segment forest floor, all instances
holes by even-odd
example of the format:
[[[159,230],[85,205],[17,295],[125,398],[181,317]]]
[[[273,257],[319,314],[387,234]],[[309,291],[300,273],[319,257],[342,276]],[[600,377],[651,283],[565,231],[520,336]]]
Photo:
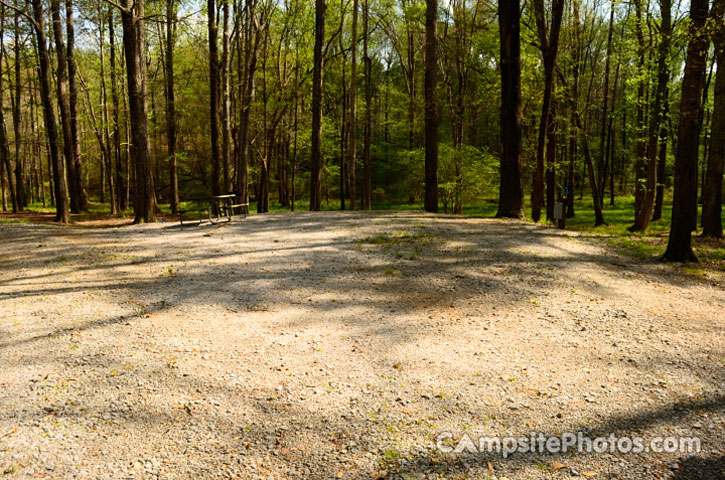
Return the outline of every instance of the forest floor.
[[[49,225],[0,223],[0,478],[159,479],[224,478],[309,479],[460,478],[534,479],[579,476],[612,479],[725,479],[725,283],[720,275],[622,255],[606,244],[586,241],[579,234],[523,222],[403,212],[300,212],[252,216],[226,224],[182,227],[172,222],[114,228],[65,228]],[[447,452],[435,446],[454,444],[463,436],[529,436],[531,431],[551,436],[580,432],[587,437],[644,437],[699,437],[700,453],[527,453]]]

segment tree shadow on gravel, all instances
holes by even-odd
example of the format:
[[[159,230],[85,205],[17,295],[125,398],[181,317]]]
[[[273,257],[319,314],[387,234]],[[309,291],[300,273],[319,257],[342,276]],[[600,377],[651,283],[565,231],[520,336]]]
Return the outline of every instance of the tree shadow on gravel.
[[[562,478],[581,475],[581,471],[568,464],[579,462],[594,464],[605,457],[615,456],[630,461],[619,471],[612,471],[613,463],[607,462],[608,471],[597,472],[597,478],[666,478],[677,480],[725,480],[725,457],[708,453],[721,451],[722,444],[711,444],[721,440],[716,434],[707,438],[702,430],[692,430],[689,435],[702,439],[702,452],[678,452],[665,464],[642,462],[650,453],[634,454],[605,451],[602,455],[592,452],[579,452],[576,446],[564,453],[552,454],[541,452],[514,453],[503,459],[501,453],[470,451],[479,446],[477,435],[468,433],[473,443],[464,443],[461,452],[441,453],[433,446],[416,456],[389,463],[395,479],[435,472],[440,475],[458,477],[486,471],[504,476],[525,468],[534,466],[547,473],[545,478]],[[678,425],[691,415],[716,414],[725,410],[725,396],[717,395],[702,400],[682,401],[666,405],[655,409],[641,410],[632,414],[610,416],[581,432],[589,439],[613,435],[618,438],[639,436],[643,438],[646,447],[653,438],[643,431],[662,425]],[[507,432],[500,437],[529,438],[531,431]],[[562,432],[558,430],[542,432],[545,438],[555,437],[561,438]],[[453,436],[451,447],[455,447],[464,432],[451,432]],[[555,462],[561,462],[556,468],[549,467]],[[642,470],[632,471],[638,463]],[[431,457],[438,457],[434,462]]]
[[[721,480],[725,480],[725,455],[713,456],[706,457],[692,456],[687,458],[679,463],[679,468],[675,470],[673,480],[699,480],[704,479]]]

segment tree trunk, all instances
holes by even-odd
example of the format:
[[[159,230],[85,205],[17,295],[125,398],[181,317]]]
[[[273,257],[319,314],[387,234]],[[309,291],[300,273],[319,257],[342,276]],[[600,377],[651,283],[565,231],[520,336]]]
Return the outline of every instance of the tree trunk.
[[[363,159],[364,169],[364,174],[362,198],[362,208],[366,210],[371,210],[371,195],[372,191],[371,176],[372,171],[371,160],[371,135],[372,113],[372,61],[369,55],[369,48],[370,34],[369,19],[370,15],[369,6],[370,0],[364,0],[363,13],[363,57],[365,77],[365,103]]]
[[[311,163],[310,198],[310,211],[320,211],[322,192],[321,186],[322,154],[322,98],[323,76],[323,50],[326,6],[324,0],[315,0],[315,35],[313,61],[312,104]]]
[[[56,215],[54,220],[61,223],[68,223],[70,219],[68,200],[67,187],[65,178],[63,161],[59,150],[55,112],[55,107],[52,102],[50,61],[46,42],[43,6],[42,0],[32,0],[35,33],[37,42],[39,69],[39,78],[41,86],[41,99],[43,107],[46,133],[48,137],[48,144],[54,179],[54,196],[56,207]]]
[[[579,84],[580,62],[581,58],[577,54],[577,60],[574,64],[573,72],[573,79],[570,92],[570,103],[572,111],[572,126],[575,135],[581,134],[583,148],[585,160],[585,171],[589,181],[590,189],[592,193],[592,202],[595,214],[595,226],[606,225],[603,215],[602,208],[602,203],[599,196],[602,191],[597,184],[597,179],[594,161],[592,157],[586,132],[582,125],[579,113],[578,105],[579,95]],[[573,17],[575,44],[581,49],[582,33],[579,14],[579,4],[578,0],[574,0],[573,5]],[[584,179],[582,179],[582,192],[584,189]]]
[[[221,95],[222,107],[221,111],[222,127],[222,161],[224,194],[232,192],[231,171],[231,96],[230,91],[231,61],[231,56],[230,43],[231,39],[230,10],[230,1],[223,1],[223,20],[221,85],[222,89]]]
[[[15,98],[13,106],[13,127],[15,139],[14,143],[16,168],[15,169],[15,181],[16,189],[13,202],[15,212],[15,202],[17,202],[19,211],[21,211],[28,205],[23,186],[23,162],[20,153],[21,140],[20,123],[21,95],[21,75],[20,52],[22,41],[20,37],[19,12],[16,11],[14,17],[14,55],[15,59],[14,63],[15,83]]]
[[[610,7],[610,16],[608,29],[606,53],[604,79],[603,106],[600,133],[598,171],[600,174],[599,184],[602,189],[599,196],[601,201],[603,201],[606,178],[603,167],[607,162],[607,158],[605,155],[605,143],[606,139],[607,123],[609,115],[609,109],[610,91],[609,87],[610,75],[610,65],[612,49],[611,50],[613,34],[615,6],[615,2],[611,2]]]
[[[705,82],[706,59],[709,43],[705,29],[709,4],[708,0],[692,0],[690,6],[690,41],[688,46],[682,88],[680,110],[680,118],[676,151],[674,189],[671,226],[667,248],[662,260],[680,262],[698,260],[691,246],[692,220],[693,185],[697,183],[698,130],[701,105],[701,97]]]
[[[669,130],[667,121],[663,121],[660,126],[658,164],[657,169],[657,185],[654,211],[652,221],[656,221],[661,219],[663,210],[664,198],[667,152]],[[664,99],[663,118],[667,119],[669,116],[669,87]]]
[[[105,171],[105,175],[110,195],[110,200],[111,214],[114,215],[118,213],[117,206],[111,149],[111,144],[109,128],[108,99],[105,71],[105,24],[102,6],[99,2],[98,8],[100,51],[100,62],[101,98],[103,122],[103,140],[104,144],[103,151],[103,164],[100,171]]]
[[[8,184],[8,188],[10,192],[13,214],[22,211],[22,206],[18,205],[16,189],[14,189],[8,142],[4,117],[3,100],[2,95],[0,95],[0,163],[2,163],[2,169],[7,174]],[[4,38],[5,12],[5,7],[3,4],[0,8],[0,39]],[[3,210],[7,209],[5,194],[4,190],[5,186],[3,182]],[[0,72],[0,92],[3,92],[3,77]],[[2,60],[4,49],[0,49],[0,68],[2,65]]]
[[[537,223],[541,216],[541,211],[544,201],[544,188],[545,154],[547,135],[552,122],[551,109],[556,61],[558,52],[559,36],[563,12],[564,0],[552,0],[550,33],[546,21],[546,14],[543,0],[536,0],[533,2],[539,42],[540,42],[544,65],[544,71],[545,83],[537,146],[536,168],[532,196],[532,220]],[[550,160],[546,158],[546,163],[554,164],[555,158]]]
[[[500,116],[501,136],[500,183],[497,217],[525,218],[523,188],[522,183],[521,148],[522,126],[521,85],[520,30],[520,11],[519,0],[499,0],[498,5],[500,40],[501,107]]]
[[[669,81],[669,61],[671,38],[671,0],[660,0],[660,7],[662,18],[660,29],[660,44],[658,50],[658,72],[654,103],[651,114],[650,120],[646,162],[646,181],[645,190],[642,197],[640,209],[636,213],[634,224],[628,230],[633,232],[637,231],[644,232],[647,228],[651,219],[655,199],[657,179],[657,157],[660,135],[660,128],[664,118],[664,110],[663,105],[666,101],[667,89]]]
[[[176,142],[177,144],[175,95],[174,53],[176,28],[177,22],[175,0],[166,0],[166,32],[165,67],[166,121],[167,150],[169,165],[170,197],[170,209],[172,214],[176,214],[178,210],[179,199]]]
[[[353,0],[353,5],[351,35],[351,69],[348,113],[349,117],[347,127],[348,134],[347,163],[347,182],[350,210],[356,210],[356,174],[357,152],[357,68],[358,20],[359,0]]]
[[[722,217],[722,195],[723,173],[725,165],[725,28],[720,22],[719,29],[713,36],[718,67],[716,76],[709,156],[707,160],[706,175],[703,189],[702,226],[703,230],[702,235],[718,238],[723,238]],[[712,18],[717,19],[722,19],[725,12],[725,0],[716,0],[713,7]]]
[[[116,67],[116,57],[115,40],[113,7],[109,6],[108,11],[109,41],[110,63],[110,74],[112,105],[112,113],[113,123],[112,134],[113,142],[114,162],[116,166],[116,197],[118,202],[119,210],[122,212],[128,208],[128,204],[126,192],[126,184],[124,180],[124,172],[121,153],[121,143],[119,117],[119,104]]]
[[[549,125],[547,126],[546,167],[546,215],[547,221],[553,222],[554,204],[557,200],[556,191],[556,166],[557,144],[557,102],[552,98],[549,114]]]
[[[146,103],[146,67],[144,55],[145,49],[144,26],[144,0],[124,0],[124,9],[121,13],[123,28],[123,40],[126,63],[126,71],[129,105],[131,144],[130,154],[133,159],[134,195],[134,223],[154,222],[156,218],[156,200],[154,182],[151,169],[147,104]]]
[[[78,189],[79,185],[79,179],[74,158],[73,140],[72,136],[68,90],[68,83],[66,50],[63,39],[59,0],[51,0],[50,5],[57,63],[56,76],[56,90],[61,120],[61,127],[63,138],[63,148],[66,164],[67,182],[70,199],[70,208],[72,213],[81,213],[80,193]]]
[[[437,48],[437,30],[438,0],[426,0],[426,7],[425,26],[426,32],[425,55],[424,87],[425,99],[425,186],[424,209],[429,212],[438,213],[438,125],[439,127],[437,88]]]
[[[646,91],[646,72],[645,68],[646,54],[646,49],[643,32],[643,9],[642,0],[634,0],[636,15],[635,28],[638,45],[637,55],[637,71],[638,75],[637,82],[636,135],[637,140],[636,149],[635,178],[635,218],[639,218],[644,199],[646,176],[646,167],[647,145],[645,137],[645,113],[647,108]]]
[[[75,36],[72,0],[65,0],[66,16],[67,41],[66,54],[68,65],[68,86],[69,120],[71,139],[71,146],[74,177],[72,190],[76,195],[75,203],[80,211],[86,211],[88,201],[82,185],[82,169],[80,139],[80,135],[78,121],[78,89],[76,76],[75,49]],[[74,199],[71,195],[71,207],[73,207]]]
[[[238,65],[239,69],[238,76],[238,94],[241,107],[240,123],[238,131],[238,140],[237,171],[236,175],[237,183],[236,188],[244,203],[249,203],[248,177],[249,155],[249,128],[252,102],[255,92],[255,74],[261,37],[261,29],[259,25],[263,22],[258,22],[255,17],[254,2],[247,2],[246,7],[247,12],[246,17],[247,21],[245,38],[246,44],[244,61],[241,65],[241,53],[238,53]],[[241,48],[241,34],[238,39]]]
[[[211,187],[212,195],[220,195],[220,162],[219,139],[219,128],[218,124],[219,118],[219,65],[217,39],[216,6],[215,0],[208,0],[207,4],[208,16],[208,33],[209,53],[210,117],[211,161]]]
[[[593,205],[595,214],[595,227],[597,226],[606,225],[603,215],[602,208],[602,203],[599,197],[601,191],[598,185],[595,171],[594,162],[590,151],[589,144],[586,132],[583,127],[578,112],[576,115],[577,129],[582,133],[582,143],[587,169],[590,187],[592,194]]]

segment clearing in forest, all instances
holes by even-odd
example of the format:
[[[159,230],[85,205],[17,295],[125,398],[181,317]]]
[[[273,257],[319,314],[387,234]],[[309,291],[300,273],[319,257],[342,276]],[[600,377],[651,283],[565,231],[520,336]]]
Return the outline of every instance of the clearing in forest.
[[[573,474],[611,478],[720,478],[725,468],[725,298],[722,282],[669,265],[630,259],[568,233],[524,222],[400,213],[274,213],[220,225],[181,228],[171,223],[100,229],[0,224],[0,471],[12,478],[355,478],[566,478]],[[528,436],[533,431],[554,437],[570,431],[594,437],[699,437],[700,453],[517,453],[506,458],[497,453],[446,452],[461,436]]]

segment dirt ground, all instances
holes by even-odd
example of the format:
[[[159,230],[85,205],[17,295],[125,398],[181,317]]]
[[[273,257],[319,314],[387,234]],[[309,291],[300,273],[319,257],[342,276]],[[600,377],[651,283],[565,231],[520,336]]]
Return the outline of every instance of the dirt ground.
[[[566,232],[522,222],[404,213],[303,213],[257,215],[227,224],[181,227],[176,223],[89,229],[25,224],[0,224],[0,478],[156,479],[227,478],[263,479],[509,478],[725,479],[725,287],[719,280],[670,265],[631,259]],[[699,437],[700,453],[545,453],[447,452],[463,436],[529,436],[531,431],[554,437],[570,431],[592,437]]]

